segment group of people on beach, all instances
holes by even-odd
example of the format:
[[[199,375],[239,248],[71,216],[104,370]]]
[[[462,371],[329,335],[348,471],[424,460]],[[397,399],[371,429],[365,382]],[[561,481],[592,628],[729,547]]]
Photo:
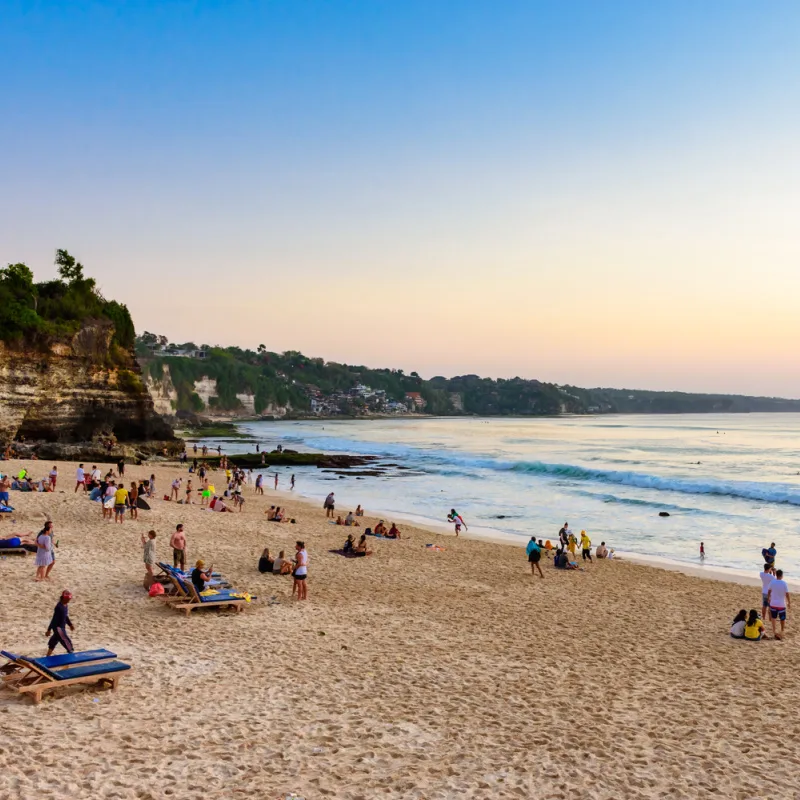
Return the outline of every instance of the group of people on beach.
[[[286,559],[284,550],[280,550],[277,557],[273,558],[268,547],[264,549],[259,559],[258,568],[262,574],[285,575],[291,574],[294,579],[292,597],[296,596],[298,600],[307,600],[308,555],[304,541],[298,540],[295,544],[296,553],[294,559]]]
[[[568,521],[559,531],[558,546],[554,549],[549,539],[545,542],[532,536],[526,547],[526,552],[533,576],[538,573],[539,577],[544,578],[540,565],[541,558],[543,553],[549,557],[553,556],[553,566],[558,569],[573,570],[580,569],[577,559],[577,546],[581,548],[582,560],[592,562],[592,542],[584,529],[581,532],[579,541],[570,530]],[[599,559],[609,559],[614,557],[614,551],[606,547],[605,540],[596,548],[595,557]]]

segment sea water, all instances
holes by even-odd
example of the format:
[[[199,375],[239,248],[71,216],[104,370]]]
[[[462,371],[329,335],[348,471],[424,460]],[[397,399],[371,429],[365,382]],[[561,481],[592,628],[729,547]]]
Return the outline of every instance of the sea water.
[[[297,492],[322,500],[331,490],[336,492],[337,510],[345,514],[360,504],[367,510],[444,524],[450,508],[456,508],[471,530],[495,531],[527,540],[531,535],[554,541],[565,520],[576,533],[586,530],[595,546],[602,541],[622,551],[698,564],[700,542],[705,542],[705,565],[758,571],[762,548],[776,541],[780,566],[797,577],[800,567],[800,414],[788,414],[599,416],[547,418],[432,418],[244,423],[240,426],[247,439],[222,444],[226,452],[254,451],[256,442],[269,451],[278,445],[298,450],[376,455],[388,468],[382,477],[339,477],[336,473],[315,469],[277,468],[281,489],[287,489],[290,473],[297,474]]]

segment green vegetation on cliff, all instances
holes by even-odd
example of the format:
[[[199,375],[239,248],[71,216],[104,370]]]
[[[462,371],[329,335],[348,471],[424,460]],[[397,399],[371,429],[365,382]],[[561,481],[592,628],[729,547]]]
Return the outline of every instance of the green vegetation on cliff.
[[[23,263],[10,264],[0,270],[0,340],[10,343],[24,339],[28,345],[35,345],[46,340],[67,339],[77,333],[88,320],[109,320],[113,325],[112,344],[125,350],[133,347],[135,334],[132,320],[126,306],[115,301],[107,301],[98,291],[95,280],[84,276],[83,266],[65,250],[58,250],[55,261],[61,279],[36,283],[32,271]]]
[[[462,414],[487,415],[553,415],[563,413],[684,413],[768,411],[800,411],[800,401],[730,395],[695,394],[619,389],[586,389],[517,378],[496,380],[472,375],[424,380],[415,372],[347,365],[308,357],[296,351],[272,353],[262,344],[256,350],[200,346],[190,343],[171,346],[165,338],[147,332],[137,339],[137,351],[145,373],[159,380],[166,364],[178,393],[178,410],[203,411],[203,403],[195,392],[195,382],[208,378],[216,381],[218,397],[211,399],[213,409],[221,412],[242,410],[237,394],[253,394],[256,413],[262,413],[271,406],[288,406],[295,413],[339,414],[353,416],[369,413],[414,410],[437,415]],[[406,394],[417,392],[425,403],[415,403]]]

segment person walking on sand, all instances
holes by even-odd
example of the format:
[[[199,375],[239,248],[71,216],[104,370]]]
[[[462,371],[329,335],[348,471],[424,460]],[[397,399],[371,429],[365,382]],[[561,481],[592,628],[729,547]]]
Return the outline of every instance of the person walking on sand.
[[[60,644],[69,653],[73,653],[74,649],[72,642],[67,632],[67,627],[74,632],[74,627],[69,616],[68,605],[72,598],[72,594],[68,590],[64,590],[54,610],[53,615],[47,630],[45,636],[49,636],[47,656],[51,656],[56,646]]]
[[[141,540],[143,547],[143,559],[147,575],[152,578],[154,576],[153,569],[156,562],[156,546],[155,542],[156,536],[156,531],[150,530],[146,538],[142,533]]]
[[[54,563],[54,558],[52,534],[53,523],[48,520],[38,535],[36,540],[37,548],[35,563],[37,568],[35,581],[39,582],[48,579]]]
[[[173,499],[177,502],[179,498],[179,492],[181,487],[182,481],[181,477],[176,477],[173,481],[171,485],[170,499]]]
[[[274,490],[276,491],[278,490],[279,476],[278,472],[277,471],[274,475]]]
[[[299,540],[296,543],[296,549],[295,568],[293,572],[294,579],[292,597],[297,590],[297,600],[307,600],[307,575],[308,555],[303,541]]]
[[[255,486],[255,493],[258,495],[264,495],[263,488],[263,476],[260,472],[256,477]]]
[[[335,503],[334,492],[331,492],[326,498],[324,502],[324,508],[326,511],[326,518],[334,518]]]
[[[180,570],[185,570],[186,552],[186,538],[183,524],[177,524],[175,532],[171,535],[170,546],[173,551],[173,565],[176,569],[180,566]]]
[[[57,482],[58,474],[58,470],[55,464],[49,474],[50,485],[52,491],[55,491]]]
[[[76,486],[74,491],[77,492],[80,487],[83,487],[85,493],[86,490],[85,477],[85,472],[82,464],[80,464],[76,471]]]
[[[532,575],[535,577],[537,570],[542,580],[544,577],[539,563],[541,558],[541,549],[534,536],[532,536],[526,548],[529,563],[531,564]]]
[[[787,612],[790,608],[790,595],[787,583],[783,579],[783,571],[779,569],[775,572],[775,577],[769,585],[767,596],[770,612],[771,625],[774,638],[779,639],[783,639],[784,632],[787,616]],[[780,620],[780,635],[776,631],[776,620]]]
[[[591,545],[591,541],[587,535],[585,530],[582,530],[580,543],[582,551],[582,558],[584,561],[588,559],[592,563]]]
[[[769,607],[768,594],[770,585],[775,577],[775,572],[774,567],[765,562],[763,570],[759,574],[762,584],[762,606],[761,613],[762,619],[767,619],[767,612]]]

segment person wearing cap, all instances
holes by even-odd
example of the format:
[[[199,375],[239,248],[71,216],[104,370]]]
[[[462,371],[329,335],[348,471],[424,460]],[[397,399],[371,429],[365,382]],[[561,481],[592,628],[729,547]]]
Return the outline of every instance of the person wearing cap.
[[[68,653],[72,653],[74,649],[72,642],[67,633],[66,629],[75,630],[69,616],[68,605],[73,595],[67,590],[63,590],[59,602],[55,607],[52,619],[45,635],[49,636],[47,656],[51,656],[55,648],[58,644],[62,645]]]

